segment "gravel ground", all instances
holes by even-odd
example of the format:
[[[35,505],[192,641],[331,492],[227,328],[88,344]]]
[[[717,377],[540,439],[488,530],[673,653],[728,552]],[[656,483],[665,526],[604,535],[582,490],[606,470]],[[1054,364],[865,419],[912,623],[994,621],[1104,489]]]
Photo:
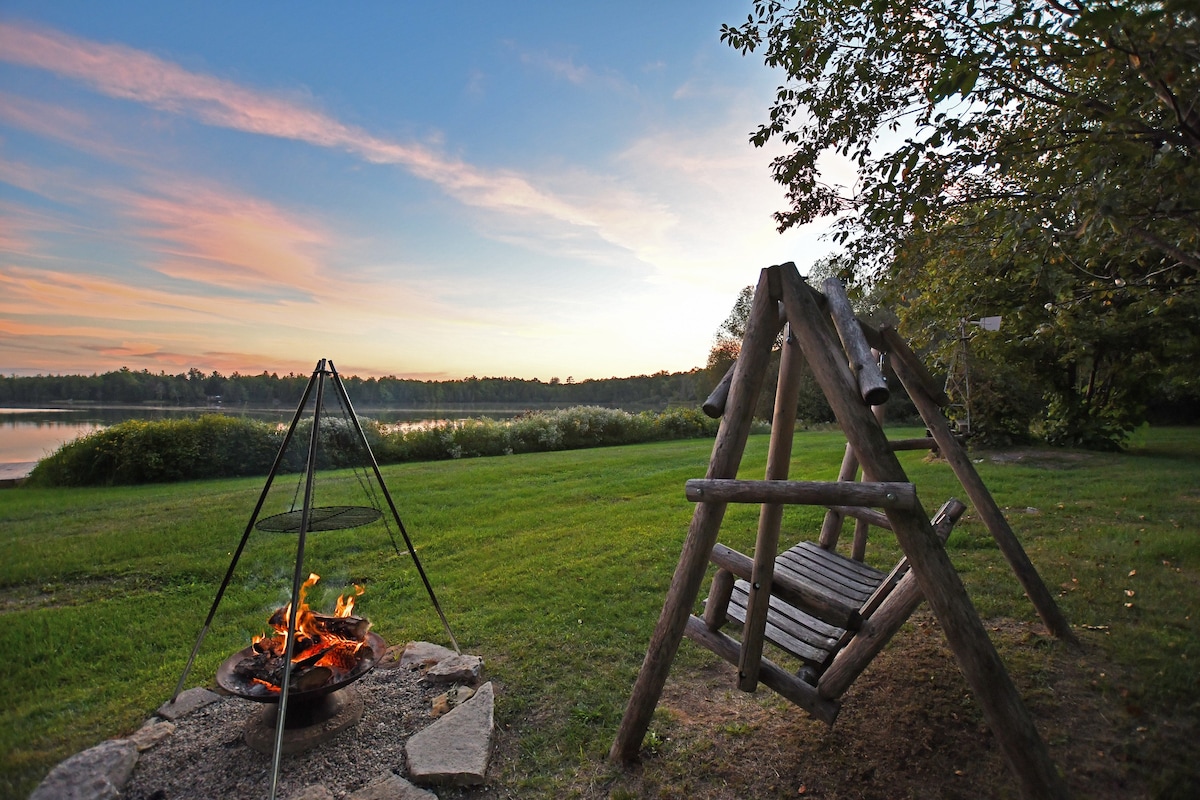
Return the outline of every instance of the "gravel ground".
[[[282,757],[277,797],[286,798],[313,784],[322,784],[336,797],[343,797],[388,770],[403,775],[405,767],[404,745],[409,737],[432,722],[429,712],[432,699],[447,687],[428,685],[419,672],[399,668],[374,670],[349,687],[360,695],[366,708],[360,722],[310,750]],[[174,735],[141,755],[123,797],[129,800],[218,800],[269,797],[272,756],[252,750],[243,740],[244,724],[262,705],[239,698],[228,696],[179,720]]]

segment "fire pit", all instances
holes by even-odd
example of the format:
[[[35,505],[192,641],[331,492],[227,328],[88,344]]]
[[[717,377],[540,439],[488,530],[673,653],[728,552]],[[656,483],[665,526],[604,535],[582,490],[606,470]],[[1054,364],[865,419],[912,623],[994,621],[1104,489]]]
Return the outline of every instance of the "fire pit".
[[[314,572],[300,590],[284,729],[283,752],[296,752],[315,745],[362,718],[362,701],[347,687],[373,669],[385,653],[386,644],[381,636],[369,631],[370,621],[353,614],[356,596],[363,592],[357,587],[357,595],[339,597],[334,615],[313,612],[304,599],[307,592],[320,578]],[[250,746],[262,752],[271,752],[278,718],[278,707],[285,668],[286,639],[291,605],[276,610],[269,619],[274,636],[258,636],[250,646],[230,656],[217,670],[217,684],[234,695],[269,705],[248,720],[244,737]]]

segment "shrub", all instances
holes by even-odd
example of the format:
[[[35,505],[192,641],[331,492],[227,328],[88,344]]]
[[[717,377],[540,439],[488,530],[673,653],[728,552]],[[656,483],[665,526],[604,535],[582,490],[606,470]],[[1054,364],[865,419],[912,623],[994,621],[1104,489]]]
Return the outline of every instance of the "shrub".
[[[131,484],[259,474],[267,472],[281,440],[273,426],[246,419],[213,414],[191,419],[152,421],[130,420],[90,434],[63,445],[58,451],[39,462],[30,475],[31,485],[64,486]]]
[[[212,413],[195,419],[123,422],[66,444],[37,465],[30,476],[30,485],[63,486],[130,484],[266,474],[283,444],[284,430],[278,425]],[[406,430],[389,431],[374,420],[359,420],[368,444],[378,464],[427,461],[582,448],[714,435],[720,424],[693,408],[675,408],[659,413],[631,413],[615,409],[587,406],[525,414],[509,420],[471,419]],[[316,466],[323,469],[366,465],[367,459],[352,421],[339,416],[321,417]],[[305,469],[312,429],[311,417],[298,424],[280,465],[286,473]]]

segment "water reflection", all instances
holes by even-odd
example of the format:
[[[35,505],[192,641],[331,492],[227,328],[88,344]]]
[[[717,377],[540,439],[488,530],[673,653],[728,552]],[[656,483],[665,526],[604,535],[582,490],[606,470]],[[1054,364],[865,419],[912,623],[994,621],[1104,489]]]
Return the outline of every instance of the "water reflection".
[[[290,422],[295,412],[295,407],[271,409],[215,407],[190,408],[89,406],[82,408],[0,408],[0,463],[37,461],[51,454],[63,444],[97,430],[131,419],[154,420],[192,418],[208,413],[221,413],[283,423]],[[357,409],[360,416],[400,427],[414,427],[442,422],[482,417],[505,419],[529,410],[525,408],[491,408],[483,410],[464,407],[452,410],[438,409]]]

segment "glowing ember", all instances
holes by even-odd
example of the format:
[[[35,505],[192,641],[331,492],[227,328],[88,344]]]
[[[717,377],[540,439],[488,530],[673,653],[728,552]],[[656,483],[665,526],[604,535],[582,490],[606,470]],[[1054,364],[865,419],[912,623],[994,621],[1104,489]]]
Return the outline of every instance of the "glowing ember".
[[[292,659],[292,691],[305,691],[319,687],[333,680],[340,680],[358,664],[360,650],[366,646],[370,622],[353,614],[356,598],[364,593],[363,587],[355,585],[355,595],[339,596],[334,614],[330,615],[314,612],[305,601],[307,590],[320,580],[314,572],[300,589]],[[253,637],[252,653],[234,667],[235,674],[275,693],[279,692],[283,681],[287,634],[291,603],[276,610],[269,619],[274,635]]]

